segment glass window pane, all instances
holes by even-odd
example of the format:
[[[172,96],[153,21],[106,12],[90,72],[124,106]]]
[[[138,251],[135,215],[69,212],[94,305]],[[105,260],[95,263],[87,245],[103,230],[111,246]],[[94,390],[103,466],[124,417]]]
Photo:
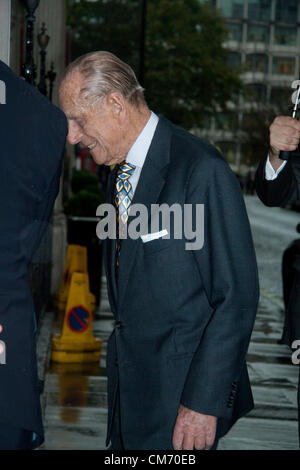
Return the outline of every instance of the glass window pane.
[[[230,67],[240,67],[241,65],[241,53],[231,52],[228,54],[228,58],[227,62]]]
[[[271,92],[271,101],[284,101],[288,103],[289,104],[291,104],[291,98],[293,90],[286,87],[272,87]]]
[[[248,102],[263,102],[266,100],[267,96],[267,89],[266,85],[262,84],[252,84],[247,86],[246,93],[245,97]]]
[[[257,42],[261,42],[268,43],[269,41],[269,29],[267,26],[253,25],[249,25],[248,28],[248,41]]]
[[[235,143],[231,142],[217,142],[216,144],[216,148],[222,153],[225,158],[227,162],[231,163],[235,163],[236,161],[236,157],[237,147]]]
[[[284,75],[294,75],[295,71],[295,59],[290,57],[286,58],[287,57],[273,57],[273,65],[272,70],[273,74]]]
[[[246,66],[247,70],[253,72],[253,73],[257,72],[266,73],[268,69],[268,57],[264,54],[249,54],[246,59]]]
[[[244,7],[244,0],[220,0],[219,3],[219,7],[221,11],[222,16],[236,18],[241,18],[243,17]]]
[[[271,16],[271,0],[248,0],[248,16],[250,19],[254,19],[266,21],[270,20]]]
[[[252,112],[251,113],[247,113],[243,114],[243,117],[242,126],[244,130],[249,128],[253,125],[254,124],[252,123],[257,121],[257,114]]]
[[[207,130],[211,129],[211,116],[207,115],[204,115],[202,119],[201,118],[201,123],[200,127],[203,129]]]
[[[299,0],[276,0],[276,21],[293,24],[297,23],[298,1]]]
[[[291,28],[281,27],[277,26],[276,28],[275,26],[275,36],[274,40],[276,44],[287,45],[291,45],[296,46],[297,31],[296,28]]]
[[[226,26],[228,28],[229,32],[228,39],[240,42],[242,41],[242,24],[235,24],[227,23]]]
[[[233,113],[217,113],[216,116],[216,129],[228,131],[231,131],[236,130],[238,121],[237,120],[237,115]]]
[[[268,150],[262,145],[257,142],[253,141],[250,138],[250,142],[246,144],[242,144],[241,149],[241,163],[248,166],[256,166],[262,156],[266,154]],[[252,173],[248,173],[247,180],[245,177],[245,183],[248,188],[248,192],[251,193],[254,181],[253,180],[255,175],[251,172]],[[245,132],[252,134],[255,130],[255,124],[252,124],[257,122],[257,116],[254,116],[255,120],[250,123],[250,127],[245,127]],[[267,141],[267,134],[266,139]]]
[[[293,107],[292,100],[292,95],[294,90],[290,89],[287,87],[272,87],[271,91],[270,100],[271,104],[275,107],[277,107],[279,111],[278,114],[291,114],[291,108]]]

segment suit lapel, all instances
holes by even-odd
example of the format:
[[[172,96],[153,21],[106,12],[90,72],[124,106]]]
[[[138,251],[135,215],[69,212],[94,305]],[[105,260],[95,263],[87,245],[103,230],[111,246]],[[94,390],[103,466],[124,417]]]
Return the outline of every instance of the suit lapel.
[[[170,147],[172,130],[170,124],[164,118],[160,118],[140,176],[138,184],[133,199],[132,204],[144,204],[147,208],[149,215],[151,205],[156,203],[163,188],[165,183],[165,177],[170,157]],[[132,271],[135,263],[137,249],[140,243],[142,243],[141,239],[135,240],[128,238],[123,240],[120,255],[118,287],[118,310],[119,312],[124,300],[129,278],[134,275]],[[128,224],[133,219],[129,217]]]
[[[112,311],[116,316],[117,310],[117,286],[116,281],[115,262],[116,244],[116,240],[107,238],[105,241],[104,258],[106,270],[107,278],[108,289]],[[107,188],[107,201],[109,204],[113,204],[114,190],[114,183],[116,175],[117,167],[110,173]]]

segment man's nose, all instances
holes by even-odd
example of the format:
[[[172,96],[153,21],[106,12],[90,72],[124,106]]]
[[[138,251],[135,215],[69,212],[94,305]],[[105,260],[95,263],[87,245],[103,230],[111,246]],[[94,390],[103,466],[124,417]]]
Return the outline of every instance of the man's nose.
[[[72,145],[75,145],[80,142],[82,137],[83,133],[80,127],[75,123],[71,121],[69,121],[69,125],[68,134],[67,138],[69,143]]]

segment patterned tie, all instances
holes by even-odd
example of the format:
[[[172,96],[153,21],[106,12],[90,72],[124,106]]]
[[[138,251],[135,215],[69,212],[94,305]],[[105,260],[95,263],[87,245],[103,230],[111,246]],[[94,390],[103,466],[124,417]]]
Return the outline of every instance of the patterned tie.
[[[115,193],[114,202],[117,209],[117,248],[116,265],[119,266],[119,258],[121,245],[121,241],[119,237],[120,225],[126,224],[128,220],[130,204],[131,204],[133,196],[133,192],[131,183],[129,181],[130,176],[132,175],[136,167],[128,162],[124,161],[120,166],[117,175],[115,185]]]

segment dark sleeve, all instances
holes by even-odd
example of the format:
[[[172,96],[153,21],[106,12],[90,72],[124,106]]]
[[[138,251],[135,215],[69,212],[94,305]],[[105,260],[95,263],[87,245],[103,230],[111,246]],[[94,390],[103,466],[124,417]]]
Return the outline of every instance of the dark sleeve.
[[[233,382],[238,382],[243,368],[257,309],[259,296],[258,274],[254,249],[247,215],[239,184],[226,162],[219,158],[212,162],[213,167],[206,182],[204,232],[205,236],[203,248],[193,252],[208,301],[212,309],[212,313],[191,364],[181,399],[183,405],[198,412],[224,418],[230,418],[233,410],[227,406]],[[189,186],[188,203],[195,204],[200,203],[200,188],[203,184],[203,173],[195,169]]]
[[[291,160],[289,160],[283,169],[275,180],[270,181],[265,178],[265,168],[267,160],[267,156],[261,160],[257,169],[255,177],[255,182],[257,194],[263,203],[268,206],[285,206],[286,204],[295,202],[298,197],[298,193],[297,184],[292,165]]]

